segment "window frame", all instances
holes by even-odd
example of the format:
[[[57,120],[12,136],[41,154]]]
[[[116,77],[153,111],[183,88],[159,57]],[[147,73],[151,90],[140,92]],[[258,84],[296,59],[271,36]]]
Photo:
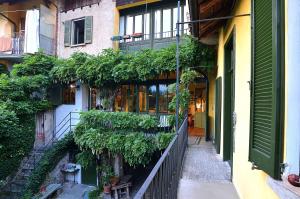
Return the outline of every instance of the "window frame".
[[[71,30],[70,35],[71,45],[70,45],[71,47],[86,45],[85,40],[85,19],[86,21],[85,17],[79,17],[81,18],[72,19],[71,22]],[[75,28],[75,23],[76,21],[80,21],[82,20],[84,24],[83,31],[83,43],[74,44],[74,40]]]

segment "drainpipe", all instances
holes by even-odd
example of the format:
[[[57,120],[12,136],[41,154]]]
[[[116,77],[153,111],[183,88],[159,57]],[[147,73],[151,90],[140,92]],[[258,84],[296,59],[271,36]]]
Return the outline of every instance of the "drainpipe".
[[[17,27],[16,23],[2,13],[0,13],[0,15],[10,22],[13,26],[13,32],[15,35],[16,29],[17,31]]]

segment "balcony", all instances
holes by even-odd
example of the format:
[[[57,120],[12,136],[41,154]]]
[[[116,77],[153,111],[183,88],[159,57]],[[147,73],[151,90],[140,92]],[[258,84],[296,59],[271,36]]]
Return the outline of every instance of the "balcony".
[[[3,18],[4,22],[0,24],[0,29],[3,30],[0,36],[0,58],[6,60],[15,61],[19,61],[23,55],[28,53],[32,54],[36,52],[41,49],[47,54],[54,55],[56,48],[55,44],[56,38],[56,10],[55,6],[45,4],[41,1],[34,1],[34,5],[23,3],[17,2],[9,2],[5,4],[6,10],[11,11]],[[19,11],[13,12],[16,8],[17,6]],[[33,6],[36,9],[32,9]]]
[[[131,52],[137,51],[150,48],[153,49],[158,49],[165,48],[173,44],[175,44],[176,40],[176,31],[167,31],[169,32],[164,32],[152,34],[153,35],[147,34],[140,34],[126,35],[122,37],[119,46],[120,50],[130,53]],[[184,29],[183,34],[189,34],[189,29]]]
[[[18,57],[23,54],[24,50],[24,35],[22,34],[15,33],[14,36],[6,36],[0,37],[0,57],[8,57],[6,58],[12,57],[10,58]]]

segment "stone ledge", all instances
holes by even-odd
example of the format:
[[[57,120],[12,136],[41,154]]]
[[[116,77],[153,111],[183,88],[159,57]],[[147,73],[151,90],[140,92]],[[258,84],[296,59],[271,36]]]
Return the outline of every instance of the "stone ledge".
[[[278,194],[279,197],[283,199],[300,199],[300,189],[299,187],[295,187],[290,184],[287,180],[286,177],[283,177],[282,181],[276,180],[270,177],[268,177],[267,182],[268,184],[275,193]]]

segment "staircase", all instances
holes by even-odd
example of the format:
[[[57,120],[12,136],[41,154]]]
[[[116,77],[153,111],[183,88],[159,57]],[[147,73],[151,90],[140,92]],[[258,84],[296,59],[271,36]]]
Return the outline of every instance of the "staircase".
[[[45,144],[42,148],[37,149],[33,149],[30,154],[23,159],[18,170],[14,176],[7,180],[7,184],[0,188],[0,199],[17,199],[21,198],[22,191],[23,191],[27,183],[28,179],[31,175],[34,170],[47,149],[54,147],[57,142],[60,139],[65,135],[71,132],[79,121],[79,113],[75,112],[70,112],[67,116],[63,118],[61,122],[57,125],[54,131],[54,135],[49,142]]]
[[[15,175],[6,185],[1,191],[0,199],[17,199],[21,197],[21,194],[24,189],[26,184],[29,177],[32,173],[39,160],[40,160],[44,153],[44,150],[33,150],[28,156],[23,159],[18,170]]]

